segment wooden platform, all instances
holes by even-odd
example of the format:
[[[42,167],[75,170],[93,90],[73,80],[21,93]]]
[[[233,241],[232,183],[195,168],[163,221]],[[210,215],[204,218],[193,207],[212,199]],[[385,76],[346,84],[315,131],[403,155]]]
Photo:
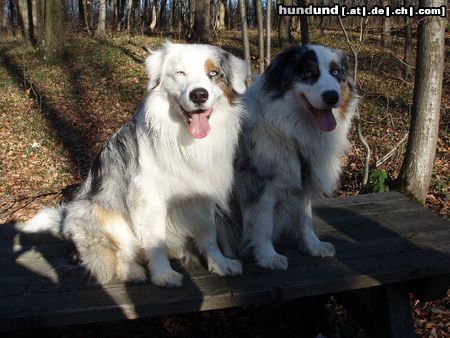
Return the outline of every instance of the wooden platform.
[[[71,263],[66,246],[60,239],[47,235],[30,235],[17,233],[12,225],[4,224],[0,226],[0,331],[47,326],[76,324],[216,309],[324,294],[334,294],[350,307],[354,307],[362,322],[372,322],[385,316],[386,329],[392,333],[402,316],[408,317],[399,332],[410,332],[412,323],[407,292],[414,292],[425,298],[442,298],[447,291],[450,273],[450,223],[395,192],[386,193],[320,200],[314,203],[314,222],[320,238],[335,243],[338,257],[322,259],[306,256],[293,249],[282,250],[289,258],[289,269],[285,271],[267,271],[250,264],[244,265],[244,276],[224,278],[212,275],[203,270],[187,271],[175,264],[176,269],[185,275],[184,287],[176,289],[164,289],[155,287],[148,283],[124,285],[117,281],[101,286],[89,281],[82,268]]]

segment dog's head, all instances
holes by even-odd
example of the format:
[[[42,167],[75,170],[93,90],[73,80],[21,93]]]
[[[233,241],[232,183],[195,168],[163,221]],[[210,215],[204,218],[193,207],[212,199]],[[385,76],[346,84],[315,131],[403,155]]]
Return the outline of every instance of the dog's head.
[[[244,61],[217,47],[206,45],[185,45],[166,42],[161,49],[151,54],[146,61],[146,68],[150,77],[149,90],[167,93],[169,101],[173,107],[171,109],[178,113],[177,118],[184,122],[193,138],[205,138],[211,129],[209,121],[216,109],[222,105],[233,105],[237,97],[246,90],[245,81],[247,73],[247,67]]]
[[[282,98],[288,95],[299,105],[299,113],[309,112],[311,117],[319,129],[323,131],[333,131],[336,126],[336,113],[344,117],[348,110],[348,106],[354,95],[354,86],[349,75],[347,59],[343,52],[318,45],[308,45],[303,47],[292,47],[275,58],[264,73],[263,82],[263,89],[275,98]]]

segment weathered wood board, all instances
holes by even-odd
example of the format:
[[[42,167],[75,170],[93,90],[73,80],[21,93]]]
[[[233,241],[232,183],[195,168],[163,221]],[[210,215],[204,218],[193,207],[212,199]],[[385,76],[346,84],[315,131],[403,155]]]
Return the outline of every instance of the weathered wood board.
[[[82,268],[71,263],[65,243],[60,239],[47,234],[33,235],[18,233],[12,225],[0,224],[0,331],[44,326],[67,325],[197,311],[231,307],[263,302],[347,291],[394,283],[412,281],[424,278],[450,275],[450,223],[427,210],[415,204],[399,193],[388,193],[319,200],[314,202],[314,223],[320,238],[334,243],[337,251],[337,257],[324,259],[306,256],[289,245],[279,251],[289,256],[289,269],[285,271],[267,271],[249,263],[244,265],[244,276],[219,278],[202,269],[188,270],[175,263],[175,268],[185,275],[184,287],[174,289],[164,289],[153,286],[149,283],[125,284],[115,281],[105,285],[98,285],[91,281]]]

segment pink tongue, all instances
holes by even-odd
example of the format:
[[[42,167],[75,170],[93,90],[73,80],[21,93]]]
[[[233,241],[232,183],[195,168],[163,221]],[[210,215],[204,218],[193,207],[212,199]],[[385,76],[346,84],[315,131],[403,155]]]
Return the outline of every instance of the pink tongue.
[[[191,116],[191,120],[189,124],[189,130],[192,137],[200,139],[205,137],[209,134],[210,128],[207,116],[211,113],[211,109],[197,113],[193,113]]]
[[[331,109],[327,110],[316,110],[316,120],[319,127],[322,131],[328,132],[334,130],[336,126],[336,121]]]

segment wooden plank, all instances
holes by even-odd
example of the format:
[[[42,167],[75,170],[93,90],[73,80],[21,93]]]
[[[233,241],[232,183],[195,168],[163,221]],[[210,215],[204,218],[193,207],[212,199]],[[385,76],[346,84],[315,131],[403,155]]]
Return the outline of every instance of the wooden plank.
[[[359,228],[357,232],[349,231],[345,233],[337,231],[331,231],[324,233],[320,233],[319,237],[323,240],[329,241],[335,244],[337,251],[338,257],[343,258],[354,254],[354,246],[362,246],[359,255],[365,253],[375,255],[377,251],[382,252],[390,248],[405,244],[425,246],[431,246],[435,243],[439,243],[442,239],[447,240],[450,230],[434,230],[432,226],[424,227],[429,230],[424,233],[418,231],[416,226],[406,227],[401,236],[395,233],[387,235],[384,230],[379,231],[369,228],[365,230]],[[11,253],[0,258],[0,264],[3,268],[0,271],[0,277],[4,277],[23,276],[31,274],[38,274],[51,277],[60,268],[62,272],[67,269],[71,270],[75,269],[67,254],[64,254],[65,249],[62,245],[58,250],[41,252],[39,247],[32,250],[17,254]],[[289,244],[278,246],[281,251],[289,256],[296,256],[294,241],[290,241]],[[368,236],[363,236],[364,231],[369,232]],[[367,240],[361,237],[368,237],[371,238]],[[422,223],[417,224],[422,227]]]
[[[147,284],[129,285],[121,285],[104,289],[91,289],[50,294],[33,294],[26,296],[9,297],[3,298],[0,310],[0,327],[9,323],[23,323],[24,318],[31,322],[31,326],[72,324],[123,318],[135,318],[145,316],[205,310],[244,305],[266,301],[288,299],[350,290],[450,273],[450,248],[447,244],[433,251],[407,252],[398,254],[394,262],[391,255],[357,259],[350,261],[336,261],[332,264],[324,264],[313,266],[296,266],[288,271],[273,272],[269,271],[258,271],[246,272],[244,277],[224,278],[207,275],[193,280],[187,279],[185,285],[179,289],[161,289]],[[432,260],[433,266],[428,265]]]
[[[79,288],[96,288],[95,284],[85,285],[88,281],[83,268],[75,265],[65,265],[59,261],[48,261],[42,257],[24,262],[21,267],[14,267],[14,262],[5,265],[0,274],[0,296],[8,296],[34,293],[57,292],[64,290],[73,290]],[[336,243],[337,258],[316,258],[302,254],[296,249],[285,250],[281,252],[289,257],[290,270],[296,266],[315,266],[319,264],[334,264],[335,260],[346,261],[383,255],[391,255],[395,260],[395,255],[402,252],[437,247],[448,243],[448,230],[442,230],[433,232],[419,233],[410,233],[410,237],[416,242],[410,242],[407,236],[383,239],[378,239],[361,242],[340,242]],[[190,278],[197,278],[209,273],[204,269],[189,271]],[[262,269],[250,264],[245,264],[244,271],[261,271]],[[14,270],[14,274],[6,272]],[[335,232],[335,236],[341,233]]]
[[[386,225],[391,228],[399,224],[404,236],[412,232],[418,238],[416,234],[417,230],[427,230],[429,234],[430,232],[437,223],[437,228],[443,227],[449,230],[448,222],[435,222],[434,217],[430,217],[430,212],[421,213],[426,210],[419,209],[419,217],[413,213],[407,216],[408,218],[412,216],[412,226],[403,220],[396,220],[396,214],[393,222],[391,219],[392,214],[382,221],[383,227],[379,224],[372,226],[366,221],[362,222],[359,218],[350,220],[352,222],[346,222],[346,234],[336,231],[327,233],[322,239],[330,240],[336,244],[340,241],[356,242],[355,238],[361,243],[361,236],[353,232],[354,227],[358,229],[358,233],[366,234],[366,237],[377,239],[380,237],[377,233],[380,228],[381,233],[393,237],[399,237],[396,233],[389,231],[385,229]],[[26,275],[30,273],[26,267],[27,264],[33,268],[33,271],[41,272],[42,275],[52,277],[53,282],[57,276],[53,271],[55,266],[66,266],[71,267],[69,261],[64,261],[67,256],[56,254],[56,260],[47,252],[43,252],[44,259],[42,259],[40,252],[36,249],[30,253],[23,254],[17,258],[16,262],[14,262],[6,256],[0,257],[0,262],[4,268],[0,272],[0,276],[7,276]],[[345,255],[346,247],[342,248],[338,247],[338,255]],[[403,240],[409,241],[414,240],[414,237],[407,237]],[[446,238],[444,233],[437,236],[440,238]],[[384,250],[382,242],[379,250]],[[397,245],[402,239],[393,242]],[[363,245],[369,247],[371,244],[364,243]],[[380,214],[385,218],[386,214]],[[393,223],[389,224],[388,220]],[[12,254],[16,257],[16,253]],[[358,224],[363,222],[363,225]]]
[[[319,205],[334,206],[345,205],[349,205],[370,202],[384,201],[388,201],[409,200],[407,197],[400,193],[395,191],[390,191],[390,192],[371,194],[354,195],[350,196],[336,197],[330,198],[314,199],[312,202],[313,207]]]
[[[412,211],[406,216],[400,211],[386,212],[369,216],[371,217],[354,216],[341,220],[332,221],[336,218],[333,214],[325,221],[319,218],[315,218],[315,227],[318,234],[330,238],[343,237],[341,236],[336,236],[336,232],[342,234],[350,240],[362,240],[364,236],[370,239],[398,236],[398,233],[407,234],[412,232],[431,231],[449,228],[449,222],[444,221],[440,222],[440,218],[437,219],[420,209]],[[59,241],[50,244],[34,245],[17,249],[10,249],[4,248],[0,249],[0,264],[6,264],[12,261],[20,262],[30,260],[44,256],[48,259],[54,257],[66,256],[69,251],[64,241]],[[333,222],[333,226],[328,223]]]
[[[366,214],[361,210],[350,211],[342,208],[322,208],[322,214],[314,217],[315,228],[318,233],[329,231],[335,231],[336,228],[353,236],[359,238],[364,235],[380,237],[390,235],[389,229],[395,232],[404,231],[408,228],[413,228],[417,231],[426,230],[433,230],[448,227],[449,223],[438,216],[430,214],[428,210],[419,207],[407,201],[410,205],[414,206],[413,210],[409,210],[407,214],[402,210],[404,209],[399,210],[388,205],[385,200],[378,205],[372,205],[376,211],[376,206],[381,207],[376,213]],[[0,242],[0,265],[4,261],[11,261],[27,250],[32,250],[40,252],[47,257],[59,256],[69,251],[65,246],[64,242],[58,238],[47,234],[39,236],[35,234],[16,234],[15,239],[15,244],[11,247],[11,242]]]

